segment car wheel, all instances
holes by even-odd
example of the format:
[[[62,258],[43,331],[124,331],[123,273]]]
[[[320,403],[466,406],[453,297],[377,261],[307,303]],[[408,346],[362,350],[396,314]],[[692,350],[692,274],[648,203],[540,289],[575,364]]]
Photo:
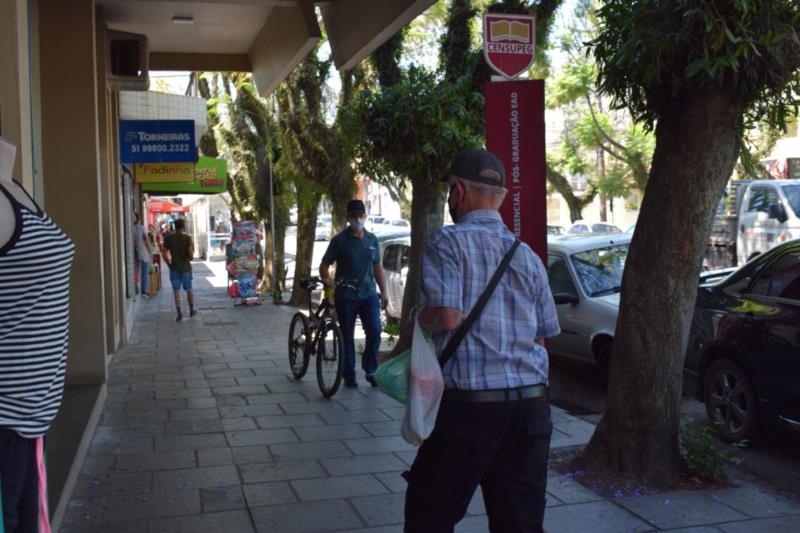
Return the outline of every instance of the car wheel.
[[[598,372],[598,378],[605,388],[608,384],[610,368],[610,363],[612,351],[612,342],[606,341],[597,348],[595,356]]]
[[[758,425],[757,399],[750,380],[738,365],[731,360],[722,358],[714,362],[706,373],[704,384],[704,395],[707,414],[711,423],[718,431],[722,439],[728,442],[734,442],[752,437]]]

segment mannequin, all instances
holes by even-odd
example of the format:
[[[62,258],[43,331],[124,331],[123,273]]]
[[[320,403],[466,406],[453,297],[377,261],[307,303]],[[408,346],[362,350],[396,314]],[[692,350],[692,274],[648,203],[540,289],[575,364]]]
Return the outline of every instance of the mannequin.
[[[12,176],[16,153],[16,146],[6,139],[0,136],[0,184],[8,191],[23,205],[35,213],[39,209],[21,187],[12,180]],[[10,201],[5,195],[0,193],[0,249],[11,239],[17,223],[15,211]]]

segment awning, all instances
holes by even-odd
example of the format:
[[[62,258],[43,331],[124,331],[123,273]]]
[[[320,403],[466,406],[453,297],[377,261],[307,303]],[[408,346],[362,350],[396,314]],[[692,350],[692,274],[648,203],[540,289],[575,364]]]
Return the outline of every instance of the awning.
[[[161,213],[189,213],[189,208],[175,203],[163,200],[149,200],[147,206],[148,211],[152,214]]]

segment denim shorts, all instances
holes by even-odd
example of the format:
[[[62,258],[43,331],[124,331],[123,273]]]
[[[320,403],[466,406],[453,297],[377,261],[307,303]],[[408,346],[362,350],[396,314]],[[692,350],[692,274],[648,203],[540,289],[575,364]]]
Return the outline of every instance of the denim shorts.
[[[172,287],[174,291],[178,291],[182,288],[187,291],[192,290],[192,283],[193,277],[191,271],[187,272],[182,272],[171,270],[170,273],[170,280]]]

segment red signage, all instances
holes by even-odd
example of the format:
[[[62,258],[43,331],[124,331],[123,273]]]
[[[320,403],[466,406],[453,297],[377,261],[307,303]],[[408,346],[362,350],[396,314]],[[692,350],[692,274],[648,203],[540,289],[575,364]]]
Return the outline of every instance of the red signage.
[[[500,158],[505,166],[507,195],[500,212],[506,224],[521,240],[525,242],[546,262],[546,210],[547,206],[545,147],[544,80],[520,80],[512,81],[489,82],[485,87],[486,107],[486,148]]]
[[[484,17],[484,55],[488,64],[497,72],[509,79],[514,78],[528,70],[534,59],[535,25],[534,17],[518,15],[494,14],[486,13]]]

